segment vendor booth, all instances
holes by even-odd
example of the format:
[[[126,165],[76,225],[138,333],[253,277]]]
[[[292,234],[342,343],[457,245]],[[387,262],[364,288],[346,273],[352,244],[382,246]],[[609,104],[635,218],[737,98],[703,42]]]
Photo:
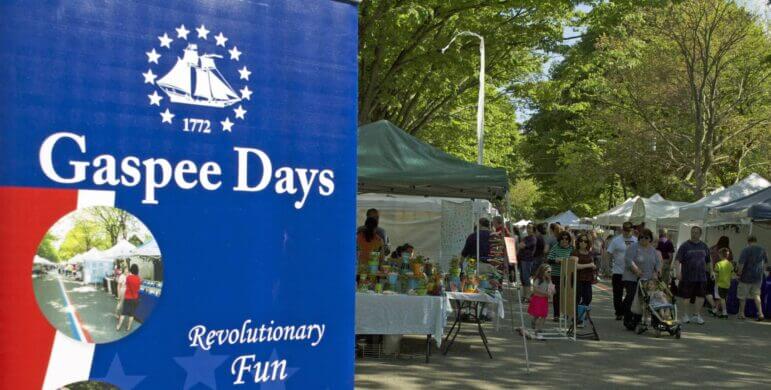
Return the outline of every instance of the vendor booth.
[[[720,191],[714,192],[693,203],[687,204],[679,209],[678,224],[678,235],[677,244],[678,246],[690,238],[689,231],[692,226],[702,226],[710,208],[725,204],[754,193],[770,186],[769,181],[757,174],[753,173],[744,179],[731,186]]]
[[[466,238],[473,231],[475,222],[481,216],[491,217],[497,214],[489,201],[504,198],[508,187],[506,170],[482,166],[458,159],[411,136],[388,121],[379,121],[359,128],[358,149],[358,205],[359,219],[363,220],[366,209],[375,208],[380,211],[380,224],[387,232],[392,250],[397,246],[407,242],[415,247],[416,255],[405,254],[400,258],[385,258],[381,253],[372,252],[364,263],[360,261],[357,273],[357,302],[356,333],[390,335],[419,334],[434,338],[438,346],[442,340],[441,333],[452,305],[445,299],[438,299],[449,286],[447,270],[460,276],[462,266],[466,273],[475,277],[467,283],[453,284],[458,293],[477,294],[495,290],[486,275],[477,277],[477,261],[459,261],[458,257]],[[398,313],[412,313],[417,315],[403,315]]]
[[[570,210],[566,211],[551,217],[547,218],[544,222],[548,224],[557,223],[561,225],[566,227],[574,225],[580,225],[580,218],[574,213]]]
[[[102,283],[104,277],[112,272],[113,264],[112,259],[106,258],[101,251],[96,248],[92,248],[84,254],[82,258],[83,282],[87,284]]]
[[[747,236],[754,235],[758,240],[758,244],[767,250],[771,249],[771,186],[749,195],[709,209],[704,222],[709,237],[716,239],[720,236],[727,236],[731,243],[731,249],[737,262],[742,249],[747,245]],[[761,296],[764,307],[765,317],[771,316],[771,298],[768,293],[771,282],[767,277],[763,282],[761,288]],[[734,281],[728,299],[729,312],[733,314],[738,311],[738,301],[736,297],[736,281]],[[756,314],[755,304],[748,301],[744,314],[753,318]]]
[[[655,233],[659,227],[658,224],[659,219],[675,217],[679,214],[679,208],[688,204],[685,202],[681,202],[665,200],[660,195],[656,194],[650,198],[638,197],[633,204],[630,216],[629,221],[636,225],[645,223],[645,226]]]

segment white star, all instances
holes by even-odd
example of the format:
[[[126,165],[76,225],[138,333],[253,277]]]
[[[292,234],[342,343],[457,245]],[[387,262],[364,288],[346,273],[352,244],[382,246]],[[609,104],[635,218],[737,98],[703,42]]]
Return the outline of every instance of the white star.
[[[232,126],[235,124],[229,120],[229,117],[225,117],[227,118],[223,121],[219,121],[222,125],[223,129],[222,128],[223,131],[232,132]]]
[[[158,76],[154,74],[153,73],[151,69],[147,69],[149,70],[145,73],[141,73],[144,77],[144,83],[153,84],[155,83],[155,78]]]
[[[183,23],[180,27],[175,29],[177,32],[177,38],[183,39],[187,40],[189,38],[187,37],[190,32],[190,31],[186,29],[186,28]]]
[[[252,72],[249,71],[245,65],[242,69],[238,70],[238,71],[240,74],[240,79],[249,81],[249,77]]]
[[[148,63],[153,63],[158,64],[158,59],[162,56],[156,52],[154,48],[150,51],[152,52],[146,52],[146,54],[148,57]]]
[[[231,60],[234,59],[237,61],[241,60],[240,59],[240,55],[243,54],[238,50],[236,46],[235,46],[230,50],[229,51]]]
[[[160,42],[160,46],[163,47],[170,48],[170,45],[173,40],[172,38],[169,38],[167,33],[163,33],[165,34],[163,36],[159,36],[158,38]]]
[[[172,123],[172,119],[175,115],[169,111],[168,107],[165,111],[160,113],[160,114],[162,117],[162,123],[167,123],[171,124]]]
[[[242,97],[242,99],[250,100],[250,98],[253,92],[248,89],[248,86],[245,86],[244,88],[240,90]]]
[[[225,47],[225,43],[229,39],[225,37],[221,31],[217,36],[213,37],[216,39],[216,46],[220,46]]]
[[[157,91],[154,91],[152,95],[148,95],[148,96],[150,100],[150,105],[153,105],[160,106],[160,102],[163,98],[161,95],[157,94]]]
[[[245,119],[245,117],[244,117],[247,112],[240,104],[235,110],[234,108],[235,116],[238,119]]]
[[[198,38],[203,38],[205,41],[210,31],[205,28],[205,25],[202,24],[201,27],[197,28],[196,29],[196,30],[198,34]]]

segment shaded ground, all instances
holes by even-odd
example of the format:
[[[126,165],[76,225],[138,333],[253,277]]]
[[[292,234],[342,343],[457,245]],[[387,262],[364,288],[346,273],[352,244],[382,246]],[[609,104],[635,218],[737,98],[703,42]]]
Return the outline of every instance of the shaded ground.
[[[83,326],[90,334],[95,342],[102,343],[116,340],[130,333],[125,331],[126,321],[120,333],[116,331],[117,319],[114,314],[117,302],[114,296],[100,289],[61,277],[63,287],[72,305],[77,312]],[[74,338],[74,329],[66,310],[64,297],[55,274],[49,274],[33,279],[33,286],[38,303],[43,313],[53,326],[67,335]],[[140,324],[136,320],[132,327],[132,332],[138,328]]]
[[[494,359],[489,359],[478,336],[460,334],[447,357],[435,352],[427,365],[419,355],[412,358],[384,359],[357,359],[355,385],[362,389],[411,389],[426,388],[439,389],[558,388],[588,386],[595,388],[616,388],[657,386],[684,387],[768,388],[771,384],[771,322],[738,321],[734,318],[721,320],[705,316],[706,325],[684,324],[682,339],[678,340],[668,336],[657,337],[651,332],[640,335],[625,330],[620,322],[613,318],[610,292],[600,290],[603,286],[594,289],[593,317],[602,341],[580,340],[576,342],[557,340],[527,342],[532,372],[526,372],[522,339],[513,331],[509,303],[506,308],[507,318],[497,332],[489,323],[484,325]],[[424,339],[416,336],[403,341],[403,348],[420,353]],[[519,326],[519,305],[515,304],[515,326]]]

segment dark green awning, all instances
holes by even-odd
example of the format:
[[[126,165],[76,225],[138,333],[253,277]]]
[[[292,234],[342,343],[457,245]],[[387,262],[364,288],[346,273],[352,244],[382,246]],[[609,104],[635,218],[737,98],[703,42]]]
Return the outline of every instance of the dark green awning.
[[[415,138],[388,121],[382,120],[359,127],[358,133],[358,193],[387,193],[483,199],[493,199],[503,197],[508,189],[508,179],[505,169],[487,167],[464,161],[448,154]]]

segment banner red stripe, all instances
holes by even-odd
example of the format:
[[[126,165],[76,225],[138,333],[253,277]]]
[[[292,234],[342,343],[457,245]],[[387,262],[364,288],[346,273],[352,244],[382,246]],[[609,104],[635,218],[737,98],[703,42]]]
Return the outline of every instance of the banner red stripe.
[[[0,288],[0,302],[13,306],[0,309],[0,345],[4,346],[0,351],[0,389],[33,389],[42,387],[48,364],[55,334],[55,330],[46,319],[38,307],[32,287],[31,279],[32,261],[41,240],[49,228],[60,218],[77,207],[77,190],[65,190],[11,187],[0,187],[0,254],[4,284]]]

